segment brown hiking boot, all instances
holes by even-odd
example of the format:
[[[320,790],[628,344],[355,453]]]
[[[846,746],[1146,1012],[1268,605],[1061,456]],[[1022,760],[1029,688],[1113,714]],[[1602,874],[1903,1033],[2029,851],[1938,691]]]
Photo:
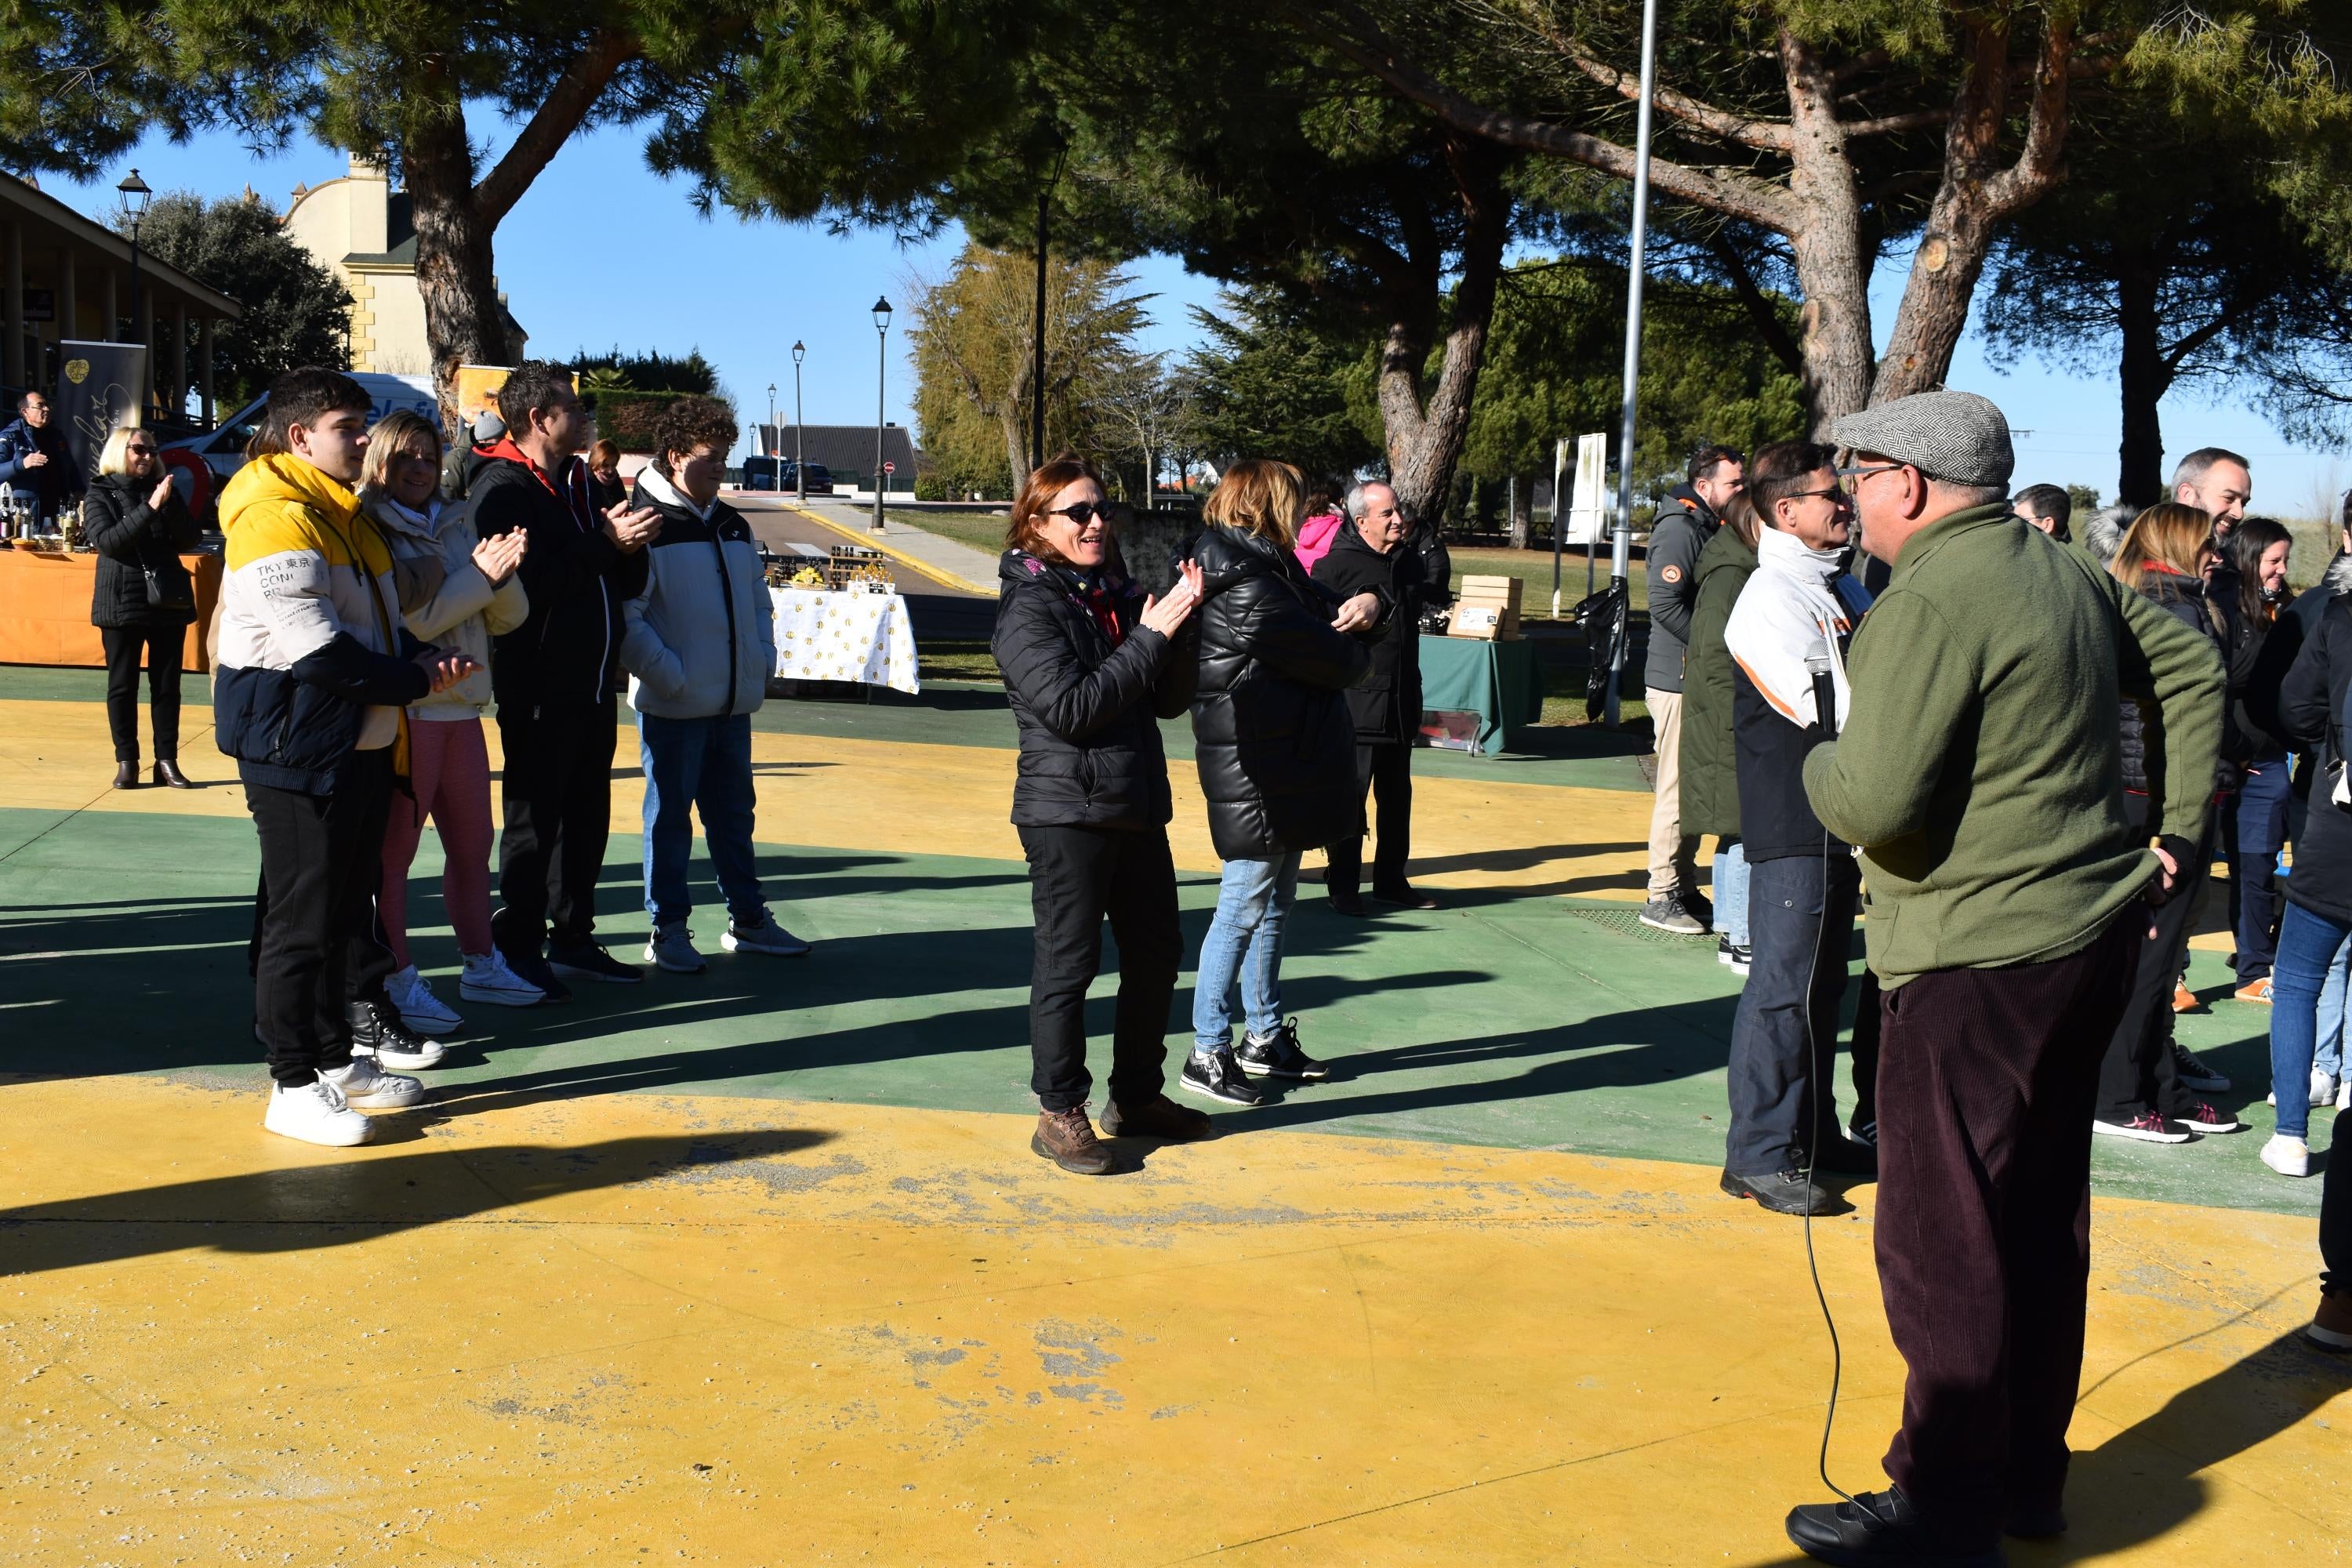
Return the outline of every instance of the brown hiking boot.
[[[1030,1145],[1034,1152],[1075,1174],[1104,1174],[1115,1171],[1117,1163],[1113,1152],[1097,1139],[1083,1106],[1062,1111],[1043,1110]]]
[[[1100,1124],[1104,1136],[1129,1136],[1161,1139],[1175,1142],[1189,1142],[1208,1138],[1212,1131],[1212,1121],[1205,1113],[1173,1102],[1163,1093],[1156,1093],[1150,1100],[1130,1108],[1113,1101],[1108,1105]]]

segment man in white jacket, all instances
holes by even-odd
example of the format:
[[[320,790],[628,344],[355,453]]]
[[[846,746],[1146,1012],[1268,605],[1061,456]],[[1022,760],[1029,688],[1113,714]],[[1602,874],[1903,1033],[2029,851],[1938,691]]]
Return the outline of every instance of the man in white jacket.
[[[1734,660],[1736,766],[1743,842],[1750,870],[1751,968],[1736,1017],[1728,1068],[1730,1115],[1722,1189],[1780,1214],[1820,1213],[1828,1199],[1806,1180],[1806,1170],[1870,1174],[1874,1152],[1845,1138],[1828,1100],[1816,1110],[1814,1096],[1830,1097],[1838,1011],[1844,991],[1860,879],[1850,847],[1830,836],[1811,810],[1801,778],[1804,757],[1831,731],[1820,722],[1816,672],[1826,674],[1836,721],[1843,722],[1849,698],[1842,656],[1870,595],[1844,569],[1853,514],[1827,445],[1791,441],[1760,449],[1748,473],[1748,489],[1760,521],[1757,566],[1726,625],[1725,642]]]
[[[656,423],[656,459],[639,473],[632,505],[659,512],[662,531],[648,549],[646,585],[624,605],[623,666],[630,672],[629,699],[636,711],[646,785],[644,808],[646,905],[653,926],[645,958],[670,973],[700,973],[706,964],[691,942],[688,864],[692,844],[692,811],[700,815],[714,871],[730,914],[720,942],[727,952],[799,957],[809,946],[777,923],[766,905],[756,871],[750,715],[760,707],[775,665],[773,616],[756,542],[744,518],[718,496],[736,427],[731,409],[716,399],[698,396],[675,403]]]

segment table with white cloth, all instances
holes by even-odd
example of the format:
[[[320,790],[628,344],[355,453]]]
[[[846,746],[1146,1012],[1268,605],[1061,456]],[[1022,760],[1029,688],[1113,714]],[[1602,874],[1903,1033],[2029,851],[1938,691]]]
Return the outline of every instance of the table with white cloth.
[[[919,692],[916,647],[907,602],[901,595],[847,591],[835,592],[772,587],[769,591],[774,610],[776,660],[774,675],[780,679],[836,681],[884,686],[910,694]]]

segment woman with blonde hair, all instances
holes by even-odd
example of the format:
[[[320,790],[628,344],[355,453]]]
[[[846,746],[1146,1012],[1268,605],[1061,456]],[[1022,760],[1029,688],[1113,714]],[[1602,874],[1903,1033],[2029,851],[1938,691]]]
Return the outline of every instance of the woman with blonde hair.
[[[2135,833],[2147,832],[2156,814],[2150,797],[2155,784],[2201,791],[2208,801],[2203,829],[2182,868],[2188,886],[2154,913],[2155,933],[2143,953],[2127,1005],[2104,1059],[2094,1132],[2158,1144],[2181,1144],[2199,1135],[2242,1131],[2244,1124],[2199,1097],[2227,1089],[2231,1082],[2175,1043],[2168,992],[2186,963],[2190,919],[2212,858],[2216,802],[2224,800],[2236,773],[2225,732],[2221,768],[2213,780],[2152,781],[2147,759],[2162,754],[2161,737],[2149,732],[2156,713],[2126,699],[2120,712],[2126,813]],[[2218,552],[2209,514],[2188,505],[2162,502],[2141,512],[2126,533],[2110,569],[2113,575],[2205,637],[2226,667],[2235,616],[2225,595],[2208,595],[2206,567]],[[2237,699],[2228,692],[2225,713]]]
[[[1379,596],[1369,590],[1342,603],[1302,571],[1293,552],[1305,500],[1301,474],[1288,464],[1254,458],[1231,465],[1202,509],[1203,529],[1186,547],[1202,573],[1199,675],[1192,708],[1196,756],[1214,847],[1223,862],[1218,902],[1197,965],[1193,1047],[1178,1081],[1190,1091],[1228,1103],[1252,1107],[1265,1100],[1252,1078],[1319,1081],[1329,1070],[1300,1047],[1294,1022],[1282,1018],[1279,977],[1283,924],[1293,903],[1302,852],[1360,834],[1362,803],[1352,718],[1343,694],[1369,673],[1370,651],[1350,633],[1373,627],[1382,614]],[[1231,1039],[1229,994],[1240,979],[1246,1028],[1238,1050]]]
[[[148,430],[125,426],[112,430],[100,451],[98,475],[81,500],[83,536],[98,555],[90,622],[100,629],[108,673],[106,706],[118,765],[112,787],[135,787],[139,781],[138,685],[142,655],[147,670],[154,751],[153,781],[174,788],[194,787],[177,765],[181,674],[186,629],[196,615],[193,581],[180,556],[197,546],[198,527],[159,460],[156,437]]]
[[[404,409],[387,416],[372,430],[357,496],[394,555],[404,623],[416,638],[471,656],[476,672],[409,707],[410,790],[394,794],[385,832],[377,905],[384,939],[400,967],[385,986],[406,1027],[425,1037],[455,1031],[464,1020],[437,997],[414,962],[407,937],[407,878],[427,816],[435,823],[444,852],[443,902],[464,959],[458,992],[466,1001],[522,1007],[542,1001],[543,992],[511,971],[491,940],[488,867],[493,837],[486,741],[481,721],[492,700],[491,638],[522,625],[529,605],[517,572],[525,552],[525,536],[520,530],[485,541],[477,537],[467,501],[442,501],[437,489],[443,447],[437,429],[425,418]]]

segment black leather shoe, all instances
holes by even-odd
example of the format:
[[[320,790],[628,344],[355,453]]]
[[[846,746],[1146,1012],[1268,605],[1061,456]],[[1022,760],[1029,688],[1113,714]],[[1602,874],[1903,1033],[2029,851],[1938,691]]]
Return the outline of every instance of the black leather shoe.
[[[1856,1502],[1807,1505],[1791,1510],[1784,1525],[1790,1540],[1811,1557],[1843,1568],[2002,1568],[2005,1559],[1998,1545],[1971,1548],[1955,1543],[1948,1533],[1927,1523],[1898,1489],[1890,1488],[1886,1492],[1856,1494]]]
[[[1193,1142],[1210,1137],[1214,1126],[1207,1113],[1174,1103],[1162,1092],[1129,1107],[1114,1100],[1108,1103],[1098,1123],[1101,1136],[1160,1138],[1173,1142]]]
[[[1356,890],[1334,888],[1328,893],[1328,902],[1334,912],[1349,917],[1363,917],[1369,913],[1363,900]]]
[[[2040,1507],[2012,1507],[2005,1524],[2005,1533],[2012,1537],[2028,1540],[2047,1540],[2064,1534],[2068,1529],[2068,1521],[2062,1509],[2054,1505]]]
[[[1838,1137],[1830,1140],[1813,1160],[1813,1168],[1817,1173],[1874,1176],[1877,1173],[1877,1152],[1870,1145]]]
[[[110,787],[117,789],[127,789],[140,786],[139,769],[137,762],[122,762],[119,764]]]
[[[174,759],[159,759],[153,766],[152,776],[154,784],[180,789],[192,789],[195,786],[180,769]]]
[[[1386,888],[1374,886],[1370,896],[1375,900],[1417,910],[1433,910],[1440,907],[1436,900],[1407,885],[1401,885]]]
[[[1801,1172],[1786,1171],[1768,1175],[1741,1176],[1726,1170],[1720,1179],[1721,1191],[1737,1198],[1751,1199],[1771,1213],[1794,1215],[1840,1213],[1841,1205],[1827,1190],[1809,1184]]]

